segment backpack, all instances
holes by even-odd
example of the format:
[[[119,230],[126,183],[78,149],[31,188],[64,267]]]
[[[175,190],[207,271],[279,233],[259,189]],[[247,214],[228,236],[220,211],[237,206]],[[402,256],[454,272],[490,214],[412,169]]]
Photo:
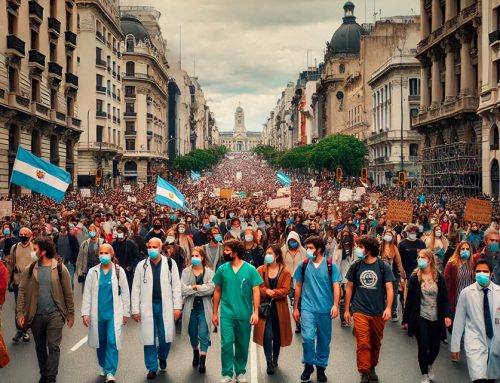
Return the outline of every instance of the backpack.
[[[63,260],[62,258],[58,258],[57,261],[57,269],[59,281],[62,289],[64,290],[63,286],[62,275],[62,266]],[[29,278],[31,279],[33,272],[35,266],[38,261],[33,261],[29,267]]]
[[[329,280],[332,281],[333,269],[333,261],[330,257],[330,259],[327,259],[327,265],[329,277]],[[309,258],[305,258],[303,261],[301,270],[302,274],[302,284],[305,280],[305,271],[307,266],[309,262]]]

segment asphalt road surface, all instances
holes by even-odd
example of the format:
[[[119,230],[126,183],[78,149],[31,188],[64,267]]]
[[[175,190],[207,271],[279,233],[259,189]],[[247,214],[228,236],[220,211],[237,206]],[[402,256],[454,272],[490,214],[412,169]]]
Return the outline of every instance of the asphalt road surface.
[[[88,347],[85,341],[87,330],[83,325],[79,316],[81,297],[81,286],[77,285],[75,293],[75,303],[77,311],[77,321],[72,329],[64,328],[58,379],[59,383],[102,383],[106,380],[98,375],[100,371],[97,361],[95,350]],[[379,366],[377,370],[381,383],[410,382],[419,383],[421,378],[418,366],[416,340],[406,336],[399,323],[387,323],[385,330]],[[192,356],[188,335],[178,335],[171,349],[168,361],[167,372],[159,374],[153,382],[200,382],[215,383],[220,380],[220,347],[219,334],[212,334],[212,345],[207,355],[207,374],[200,374],[191,366]],[[0,372],[0,383],[37,383],[39,378],[38,369],[33,341],[14,344],[11,339],[15,332],[14,321],[14,302],[12,293],[8,293],[7,300],[3,308],[3,333],[12,362]],[[265,359],[262,348],[251,343],[249,361],[247,367],[247,378],[249,383],[264,382],[300,382],[300,375],[302,371],[302,345],[300,335],[295,335],[292,345],[282,350],[279,361],[279,366],[274,376],[267,376]],[[359,382],[359,377],[356,369],[355,342],[351,329],[340,327],[338,318],[334,322],[329,366],[326,371],[329,382]],[[122,348],[119,354],[119,366],[116,378],[119,383],[147,382],[143,356],[143,349],[139,341],[139,326],[132,320],[125,326]],[[436,378],[434,383],[463,383],[470,382],[464,360],[458,364],[451,363],[448,345],[442,344],[441,352],[434,366]],[[317,380],[314,373],[311,380]]]

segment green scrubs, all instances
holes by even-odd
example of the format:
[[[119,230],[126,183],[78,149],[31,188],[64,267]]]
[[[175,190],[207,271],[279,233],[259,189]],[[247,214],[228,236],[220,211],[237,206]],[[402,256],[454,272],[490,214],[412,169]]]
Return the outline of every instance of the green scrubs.
[[[253,288],[260,285],[263,281],[255,268],[247,262],[243,262],[237,273],[234,272],[231,263],[224,263],[216,272],[213,278],[213,282],[221,288],[220,320],[221,346],[222,376],[233,377],[233,374],[237,375],[245,374],[248,356],[248,352],[251,330],[250,318],[253,312]]]

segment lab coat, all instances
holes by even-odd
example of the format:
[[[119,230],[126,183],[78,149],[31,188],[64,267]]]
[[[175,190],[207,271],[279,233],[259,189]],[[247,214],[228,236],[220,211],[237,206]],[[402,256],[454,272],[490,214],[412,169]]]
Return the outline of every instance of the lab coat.
[[[149,257],[137,265],[134,277],[131,296],[132,306],[132,314],[140,314],[141,319],[140,324],[141,329],[140,334],[141,343],[144,345],[154,345],[154,328],[152,295],[153,291],[153,278],[151,262]],[[163,324],[165,331],[166,343],[172,342],[175,334],[174,309],[182,310],[182,305],[181,284],[178,269],[175,261],[172,260],[172,268],[170,273],[167,257],[162,255],[161,263],[162,261],[160,277],[161,281],[162,304]]]
[[[126,275],[124,270],[118,266],[112,265],[112,268],[108,271],[112,273],[111,279],[113,298],[113,307],[115,335],[117,349],[120,349],[123,323],[123,317],[130,317],[130,294]],[[89,269],[85,283],[81,310],[82,316],[90,316],[90,322],[88,338],[88,346],[94,348],[99,348],[98,317],[98,301],[99,279],[101,263]],[[121,288],[121,296],[119,293],[117,274],[116,266],[119,273],[119,285]]]
[[[496,379],[500,378],[500,286],[490,282],[488,296],[491,312],[493,331],[493,339],[487,339],[484,322],[484,313],[483,304],[484,294],[480,285],[476,282],[463,290],[460,294],[456,309],[453,327],[451,346],[451,352],[459,352],[462,335],[464,336],[464,346],[470,378],[471,380],[486,379]]]

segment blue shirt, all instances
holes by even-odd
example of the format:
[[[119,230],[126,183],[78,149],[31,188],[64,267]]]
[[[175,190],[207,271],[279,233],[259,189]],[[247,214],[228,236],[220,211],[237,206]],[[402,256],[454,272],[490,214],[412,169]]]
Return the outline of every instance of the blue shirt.
[[[328,313],[330,312],[334,302],[333,290],[332,283],[341,282],[342,277],[336,265],[332,262],[332,278],[330,282],[327,262],[326,257],[316,268],[311,260],[307,265],[304,274],[304,279],[302,273],[303,261],[299,263],[294,274],[294,280],[302,283],[301,304],[301,309],[315,313]]]
[[[107,321],[113,319],[113,297],[111,277],[112,277],[113,269],[114,265],[106,274],[102,268],[102,266],[100,269],[98,293],[98,321],[101,322]]]

